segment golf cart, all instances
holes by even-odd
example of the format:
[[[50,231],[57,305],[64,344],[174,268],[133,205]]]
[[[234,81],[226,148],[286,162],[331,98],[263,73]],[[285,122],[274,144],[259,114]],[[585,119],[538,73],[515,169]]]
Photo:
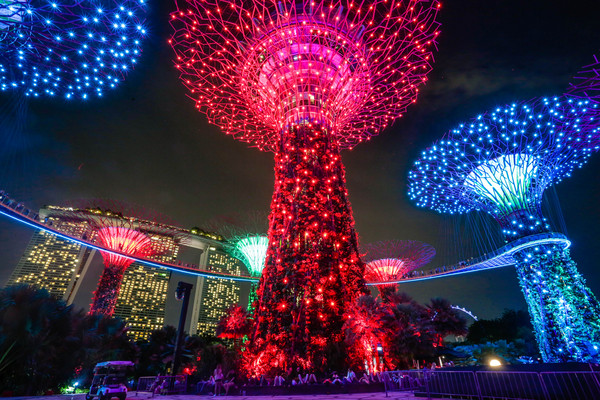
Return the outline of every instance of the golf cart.
[[[110,361],[98,363],[95,367],[93,380],[88,394],[86,394],[86,400],[90,400],[97,396],[99,400],[109,400],[115,396],[120,400],[125,400],[127,395],[127,389],[126,384],[128,376],[132,375],[134,366],[133,362],[129,361]]]

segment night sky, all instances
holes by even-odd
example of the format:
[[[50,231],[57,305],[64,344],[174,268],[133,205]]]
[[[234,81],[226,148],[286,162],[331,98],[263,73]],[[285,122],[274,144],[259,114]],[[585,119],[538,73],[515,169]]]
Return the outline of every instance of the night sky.
[[[217,127],[208,124],[204,115],[197,112],[178,79],[167,40],[171,31],[167,16],[175,7],[171,0],[147,1],[152,8],[147,24],[151,32],[139,64],[120,87],[101,98],[78,103],[56,99],[31,101],[20,120],[6,114],[15,98],[0,93],[0,130],[0,186],[31,208],[83,198],[110,198],[138,204],[162,212],[184,227],[200,226],[214,216],[268,210],[273,188],[273,154],[258,151],[221,133]],[[432,244],[439,251],[431,266],[455,263],[473,247],[468,238],[455,235],[454,220],[416,207],[406,197],[406,178],[409,168],[423,149],[459,123],[495,106],[534,97],[562,93],[579,67],[592,62],[592,54],[600,54],[600,4],[597,0],[571,1],[510,0],[446,0],[439,15],[442,26],[434,68],[415,105],[409,107],[406,116],[371,141],[343,154],[349,194],[361,243],[392,239],[419,240]],[[582,169],[556,187],[572,247],[570,252],[593,292],[600,296],[600,273],[596,269],[600,256],[599,235],[600,153]],[[418,283],[404,284],[402,288],[421,302],[441,295],[485,318],[497,317],[505,308],[526,308],[513,267]],[[0,285],[8,278],[34,232],[5,218],[0,219]],[[14,121],[20,121],[22,129],[14,129]]]

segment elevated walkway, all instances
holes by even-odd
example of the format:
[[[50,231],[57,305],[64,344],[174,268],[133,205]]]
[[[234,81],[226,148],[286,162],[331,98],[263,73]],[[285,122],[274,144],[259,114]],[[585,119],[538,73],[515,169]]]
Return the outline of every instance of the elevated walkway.
[[[571,243],[562,233],[547,232],[523,237],[507,244],[492,252],[479,257],[466,260],[450,266],[445,266],[425,271],[421,270],[415,271],[395,281],[369,283],[370,286],[394,283],[406,283],[422,281],[514,265],[515,261],[513,255],[518,252],[529,248],[542,245],[553,244],[568,248]],[[0,191],[0,214],[36,229],[42,230],[67,240],[98,250],[128,258],[144,265],[159,268],[163,268],[188,274],[219,279],[229,279],[239,281],[257,282],[258,278],[242,275],[236,275],[212,271],[209,266],[204,269],[194,268],[183,265],[156,261],[140,257],[136,257],[109,249],[101,245],[82,238],[70,235],[40,221],[38,215],[4,194]]]

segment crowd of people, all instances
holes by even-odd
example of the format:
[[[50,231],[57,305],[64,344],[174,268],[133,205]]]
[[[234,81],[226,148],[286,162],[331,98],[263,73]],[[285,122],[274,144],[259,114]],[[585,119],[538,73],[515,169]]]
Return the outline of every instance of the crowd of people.
[[[360,384],[372,384],[382,382],[380,373],[369,374],[365,372],[361,377],[357,377],[353,370],[349,369],[345,375],[340,376],[336,370],[325,376],[319,377],[311,372],[297,370],[293,371],[291,369],[284,373],[273,376],[267,376],[263,375],[257,378],[252,377],[243,383],[236,381],[235,370],[230,370],[225,376],[219,364],[210,378],[198,382],[196,389],[196,394],[211,394],[214,396],[227,395],[234,390],[242,392],[248,387],[287,387],[305,385],[337,385]]]

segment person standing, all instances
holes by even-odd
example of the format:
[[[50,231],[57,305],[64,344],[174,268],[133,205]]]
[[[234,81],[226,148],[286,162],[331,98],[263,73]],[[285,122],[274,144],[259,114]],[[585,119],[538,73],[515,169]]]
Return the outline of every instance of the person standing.
[[[220,395],[223,383],[223,374],[221,366],[219,363],[214,371],[214,373],[215,387],[213,396],[218,396]]]

